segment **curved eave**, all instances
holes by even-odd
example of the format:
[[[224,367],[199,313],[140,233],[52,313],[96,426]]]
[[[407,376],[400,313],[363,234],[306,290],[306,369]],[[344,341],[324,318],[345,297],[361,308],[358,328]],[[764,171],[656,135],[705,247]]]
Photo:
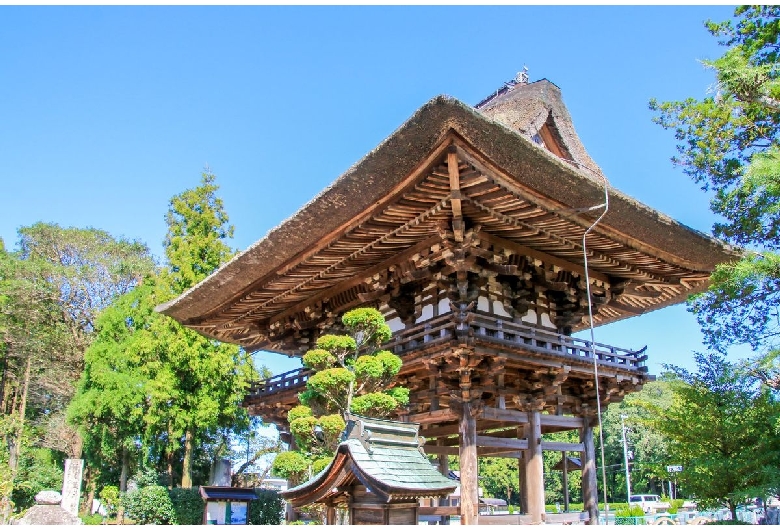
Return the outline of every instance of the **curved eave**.
[[[559,159],[498,122],[492,121],[470,107],[450,97],[440,95],[427,103],[387,139],[292,216],[210,276],[174,300],[158,306],[157,310],[187,325],[196,323],[226,307],[243,294],[301,260],[310,251],[351,226],[357,218],[363,217],[389,196],[399,192],[399,184],[428,161],[432,153],[454,138],[461,138],[474,154],[477,162],[503,174],[526,189],[537,190],[542,200],[550,199],[574,209],[586,207],[603,202],[603,187],[592,174]],[[738,257],[737,252],[721,242],[690,228],[610,187],[610,211],[597,230],[609,237],[675,264],[706,273],[711,272],[717,264]]]
[[[353,455],[353,447],[360,442],[348,441],[340,445],[333,460],[325,469],[308,481],[298,486],[289,489],[281,493],[282,497],[297,507],[317,503],[325,503],[329,498],[338,496],[342,493],[341,488],[350,484],[356,479],[380,497],[385,502],[401,499],[410,499],[429,498],[445,496],[453,492],[457,486],[425,488],[409,488],[389,483],[378,478],[367,472],[360,464],[359,459],[365,458],[365,454]]]

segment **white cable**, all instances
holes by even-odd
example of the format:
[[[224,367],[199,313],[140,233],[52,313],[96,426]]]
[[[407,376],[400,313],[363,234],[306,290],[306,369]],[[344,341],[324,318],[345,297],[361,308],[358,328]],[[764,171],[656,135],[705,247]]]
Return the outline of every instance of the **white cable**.
[[[583,234],[582,243],[587,294],[588,300],[588,308],[591,343],[593,355],[595,387],[596,394],[597,414],[599,429],[599,439],[600,443],[602,466],[601,464],[603,495],[605,510],[605,524],[608,524],[607,484],[606,479],[604,444],[598,374],[598,361],[595,344],[592,304],[590,282],[588,270],[588,256],[586,244],[586,238],[588,234],[603,218],[606,214],[609,208],[608,181],[603,175],[600,175],[604,182],[604,188],[605,200],[603,204],[604,210],[600,215]]]

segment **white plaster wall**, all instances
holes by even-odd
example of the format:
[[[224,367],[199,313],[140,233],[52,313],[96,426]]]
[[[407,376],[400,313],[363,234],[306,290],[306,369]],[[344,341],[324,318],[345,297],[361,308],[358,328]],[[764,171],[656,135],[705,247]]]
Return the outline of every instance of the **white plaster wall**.
[[[450,302],[448,298],[445,297],[439,301],[439,313],[440,315],[445,314],[451,312]]]
[[[427,305],[423,306],[420,317],[416,320],[416,324],[433,318],[433,307],[432,303]]]
[[[505,309],[502,303],[498,301],[493,301],[493,313],[499,316],[508,317],[506,318],[511,318],[511,316]]]
[[[403,330],[405,327],[403,323],[400,318],[396,317],[391,320],[387,321],[387,324],[390,328],[393,333]]]
[[[529,309],[526,315],[522,317],[522,321],[530,323],[535,325],[537,322],[537,315],[535,311],[531,309]]]
[[[490,302],[486,297],[480,296],[478,299],[477,308],[478,310],[486,312],[490,312]]]

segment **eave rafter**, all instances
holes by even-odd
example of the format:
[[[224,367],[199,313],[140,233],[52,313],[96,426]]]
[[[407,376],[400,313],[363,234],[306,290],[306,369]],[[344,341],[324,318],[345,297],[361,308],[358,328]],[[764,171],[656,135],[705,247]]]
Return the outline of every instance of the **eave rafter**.
[[[311,325],[312,319],[333,318],[335,310],[388,298],[377,286],[377,278],[394,267],[405,274],[403,281],[418,281],[432,276],[423,269],[451,260],[446,256],[450,234],[455,245],[463,245],[468,231],[478,225],[477,243],[469,256],[461,256],[459,268],[473,265],[478,258],[487,270],[511,272],[513,267],[504,261],[512,253],[538,262],[550,271],[565,270],[584,276],[581,238],[590,220],[572,213],[571,209],[524,187],[482,159],[460,138],[453,134],[439,144],[422,166],[396,187],[396,191],[352,223],[340,229],[245,291],[244,295],[189,326],[219,338],[237,338],[249,348],[263,347],[270,329],[290,325],[301,329]],[[603,300],[596,320],[608,321],[643,312],[671,299],[676,300],[708,280],[708,273],[669,262],[609,237],[596,229],[587,237],[591,280],[601,286]]]

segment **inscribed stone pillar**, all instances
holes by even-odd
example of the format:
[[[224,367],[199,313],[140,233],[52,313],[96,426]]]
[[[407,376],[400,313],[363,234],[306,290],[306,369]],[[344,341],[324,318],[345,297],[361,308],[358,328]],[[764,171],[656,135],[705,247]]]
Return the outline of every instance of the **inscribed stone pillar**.
[[[80,494],[81,490],[82,474],[84,461],[81,459],[66,459],[64,469],[61,507],[65,510],[73,515],[78,516]]]
[[[531,523],[534,524],[544,523],[545,508],[543,466],[543,456],[541,442],[541,419],[539,411],[533,411],[529,413],[528,445],[526,469],[526,476],[528,503],[528,509],[527,513],[531,516]]]
[[[475,404],[464,402],[460,408],[460,419],[459,423],[460,445],[459,455],[460,469],[461,524],[470,525],[478,524],[478,468],[476,438],[476,421],[472,408]]]
[[[584,417],[584,426],[580,431],[581,442],[584,446],[584,450],[582,454],[582,492],[584,505],[583,510],[589,514],[589,524],[594,525],[598,524],[598,507],[597,474],[596,467],[595,448],[593,436],[593,418],[588,417]]]

